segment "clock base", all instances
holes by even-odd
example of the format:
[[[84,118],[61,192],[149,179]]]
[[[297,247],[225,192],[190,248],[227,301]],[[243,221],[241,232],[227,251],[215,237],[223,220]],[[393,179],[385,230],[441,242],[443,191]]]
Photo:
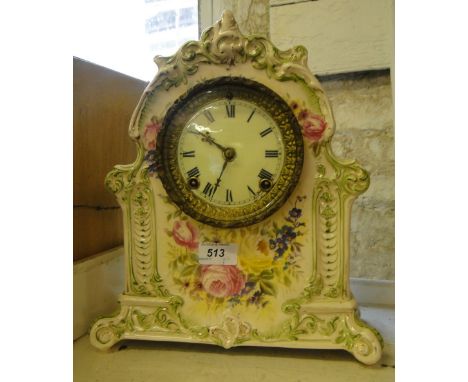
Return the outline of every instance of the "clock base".
[[[108,350],[120,341],[130,339],[197,343],[218,345],[227,349],[236,346],[253,346],[316,349],[340,349],[348,351],[359,361],[368,365],[376,363],[382,356],[383,340],[379,333],[360,319],[357,305],[354,299],[338,302],[317,302],[300,305],[293,302],[285,303],[282,310],[290,317],[274,332],[262,333],[240,318],[227,313],[218,325],[193,327],[188,325],[179,312],[183,300],[177,297],[162,298],[120,295],[121,310],[117,315],[98,319],[91,328],[90,337],[92,345],[101,350]]]

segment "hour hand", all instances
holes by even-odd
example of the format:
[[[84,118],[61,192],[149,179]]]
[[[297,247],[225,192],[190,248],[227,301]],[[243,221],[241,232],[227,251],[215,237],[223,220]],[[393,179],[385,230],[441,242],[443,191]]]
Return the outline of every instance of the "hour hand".
[[[208,132],[204,133],[193,129],[188,132],[198,135],[199,135],[202,137],[202,141],[207,142],[217,147],[223,152],[227,149],[223,146],[216,142],[213,137],[210,136]]]

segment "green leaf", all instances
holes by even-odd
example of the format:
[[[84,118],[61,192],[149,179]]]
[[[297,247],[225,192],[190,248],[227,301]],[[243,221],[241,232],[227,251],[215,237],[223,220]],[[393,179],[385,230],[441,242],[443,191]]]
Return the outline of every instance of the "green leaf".
[[[269,270],[263,270],[260,275],[260,278],[263,280],[270,280],[274,278],[274,274],[272,270],[271,269]]]
[[[183,281],[177,278],[173,278],[175,284],[179,285],[183,285],[185,283],[181,282]]]
[[[187,256],[184,254],[183,254],[179,256],[177,260],[179,262],[177,263],[184,264],[186,262]]]
[[[190,265],[183,268],[180,274],[183,277],[191,275],[195,272],[198,265],[196,264],[192,264],[194,265]]]
[[[276,295],[276,289],[274,283],[267,281],[261,280],[259,284],[260,286],[261,291],[266,294],[274,296]]]
[[[279,228],[276,222],[273,222],[273,225],[275,232],[279,231]]]

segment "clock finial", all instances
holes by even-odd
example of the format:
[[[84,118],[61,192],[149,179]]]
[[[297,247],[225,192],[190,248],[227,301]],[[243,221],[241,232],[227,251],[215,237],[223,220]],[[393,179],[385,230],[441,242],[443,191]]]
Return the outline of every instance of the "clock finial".
[[[221,18],[221,20],[220,20],[223,25],[230,26],[236,25],[237,23],[231,10],[227,10],[227,9],[223,11]]]

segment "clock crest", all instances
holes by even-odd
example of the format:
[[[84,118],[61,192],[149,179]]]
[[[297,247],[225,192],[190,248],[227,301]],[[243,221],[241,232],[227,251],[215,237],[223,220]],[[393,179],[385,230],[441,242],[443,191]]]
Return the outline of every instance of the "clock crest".
[[[120,298],[121,310],[117,315],[98,319],[91,329],[91,343],[98,348],[106,350],[122,339],[178,341],[215,344],[228,348],[235,346],[273,346],[301,348],[346,349],[363,363],[373,364],[381,357],[383,342],[377,331],[360,320],[358,308],[349,287],[349,225],[352,201],[369,187],[369,175],[357,163],[336,159],[331,150],[334,122],[330,105],[319,83],[307,66],[307,51],[300,46],[281,52],[267,38],[242,36],[231,12],[225,10],[221,20],[202,34],[200,41],[187,42],[172,57],[155,57],[159,72],[143,93],[131,119],[129,133],[137,147],[137,158],[133,164],[115,167],[106,178],[106,185],[116,196],[123,211],[126,266],[126,287]]]

